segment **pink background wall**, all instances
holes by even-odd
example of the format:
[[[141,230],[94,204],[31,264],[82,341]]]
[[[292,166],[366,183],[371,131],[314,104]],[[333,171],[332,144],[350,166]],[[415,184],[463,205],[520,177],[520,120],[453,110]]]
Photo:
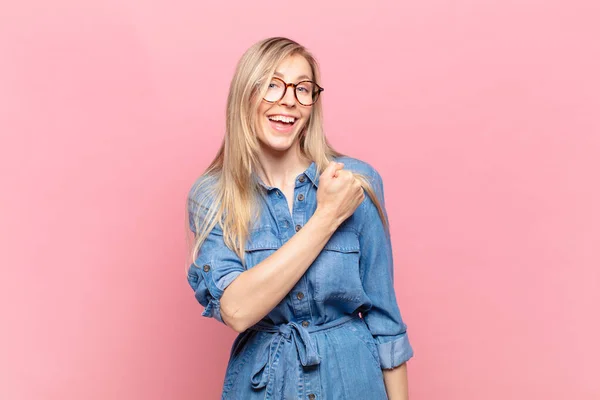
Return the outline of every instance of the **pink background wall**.
[[[416,353],[408,367],[412,400],[599,399],[600,211],[600,125],[598,118],[600,85],[599,4],[596,0],[447,1],[439,0],[379,2],[310,1],[260,6],[248,1],[211,2],[184,0],[57,0],[49,2],[27,0],[0,5],[0,244],[0,312],[0,399],[217,399],[234,331],[203,317],[185,278],[185,196],[192,182],[213,157],[223,135],[224,104],[235,63],[247,47],[266,36],[286,34],[311,48],[322,64],[327,134],[337,149],[371,162],[384,176],[395,253],[398,296]],[[365,101],[350,101],[360,87]]]

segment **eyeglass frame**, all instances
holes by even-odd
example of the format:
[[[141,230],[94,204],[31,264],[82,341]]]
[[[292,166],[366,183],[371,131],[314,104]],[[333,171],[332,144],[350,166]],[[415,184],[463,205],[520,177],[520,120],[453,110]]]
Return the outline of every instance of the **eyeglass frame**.
[[[300,105],[307,106],[311,106],[315,104],[320,97],[320,93],[325,90],[319,85],[315,82],[311,80],[303,80],[297,83],[287,83],[282,79],[274,76],[271,80],[276,79],[280,81],[284,84],[284,90],[280,98],[276,100],[272,101],[266,100],[263,96],[263,100],[268,103],[274,103],[278,102],[285,97],[288,87],[292,87],[293,89],[294,96],[296,100]],[[297,86],[305,82],[310,82],[315,85],[317,89],[316,94],[316,99],[310,104],[306,105],[301,102],[298,98],[296,91]]]

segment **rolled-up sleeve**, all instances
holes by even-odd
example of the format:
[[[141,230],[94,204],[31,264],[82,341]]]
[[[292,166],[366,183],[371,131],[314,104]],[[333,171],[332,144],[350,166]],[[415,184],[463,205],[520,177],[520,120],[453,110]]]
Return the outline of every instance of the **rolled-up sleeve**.
[[[359,239],[361,251],[360,265],[363,288],[370,301],[371,307],[362,315],[377,344],[382,369],[390,369],[398,366],[405,362],[413,356],[413,349],[409,341],[407,333],[407,327],[402,318],[395,294],[394,283],[394,268],[391,241],[389,230],[385,230],[376,207],[369,197],[365,196],[362,206],[363,210]],[[373,170],[371,181],[375,192],[383,208],[386,219],[388,214],[385,210],[384,193],[382,178],[377,171]]]
[[[220,307],[220,300],[224,291],[233,281],[239,275],[243,272],[244,268],[237,254],[226,246],[221,229],[216,225],[202,244],[195,260],[189,268],[187,276],[188,282],[195,294],[197,301],[204,307],[203,316],[214,318],[223,323]],[[188,200],[188,207],[190,229],[196,235],[196,226],[195,222],[199,206],[192,200]]]

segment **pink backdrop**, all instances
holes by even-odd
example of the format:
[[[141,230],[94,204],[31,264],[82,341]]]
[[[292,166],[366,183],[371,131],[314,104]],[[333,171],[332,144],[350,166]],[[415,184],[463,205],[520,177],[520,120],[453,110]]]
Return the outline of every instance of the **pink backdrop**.
[[[27,0],[0,5],[0,166],[1,182],[0,399],[81,399],[217,399],[234,331],[203,317],[184,276],[185,196],[192,182],[214,156],[223,135],[225,98],[236,61],[247,47],[266,36],[283,35],[297,39],[314,51],[322,65],[327,134],[337,149],[373,163],[384,177],[395,252],[397,293],[416,353],[408,365],[412,400],[599,399],[600,211],[600,124],[598,120],[600,84],[599,3],[594,0],[446,1],[442,0],[371,2],[311,1],[263,6],[247,1],[212,2],[183,0],[57,0],[50,2]]]

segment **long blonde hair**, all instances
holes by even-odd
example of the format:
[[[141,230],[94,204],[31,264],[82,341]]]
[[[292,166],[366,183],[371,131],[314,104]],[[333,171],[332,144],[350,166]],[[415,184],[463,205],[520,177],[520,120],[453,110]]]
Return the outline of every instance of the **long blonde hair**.
[[[314,81],[320,84],[320,73],[317,61],[307,49],[293,40],[281,37],[272,37],[256,43],[245,52],[239,61],[231,83],[227,102],[226,123],[226,133],[217,155],[197,181],[187,200],[189,223],[195,233],[195,237],[190,251],[191,261],[195,262],[202,244],[210,232],[219,224],[226,245],[235,252],[244,264],[245,244],[250,232],[250,222],[258,219],[260,212],[259,195],[262,188],[252,177],[252,173],[260,167],[258,156],[260,150],[258,140],[255,134],[257,125],[256,117],[258,108],[278,65],[286,58],[293,55],[302,55],[311,66]],[[300,152],[307,158],[315,162],[318,174],[321,174],[332,159],[343,155],[332,148],[324,134],[321,102],[317,101],[312,107],[310,116],[299,138]],[[388,227],[384,212],[367,178],[363,175],[355,173],[355,177],[360,180],[365,191],[376,206],[386,229]]]

